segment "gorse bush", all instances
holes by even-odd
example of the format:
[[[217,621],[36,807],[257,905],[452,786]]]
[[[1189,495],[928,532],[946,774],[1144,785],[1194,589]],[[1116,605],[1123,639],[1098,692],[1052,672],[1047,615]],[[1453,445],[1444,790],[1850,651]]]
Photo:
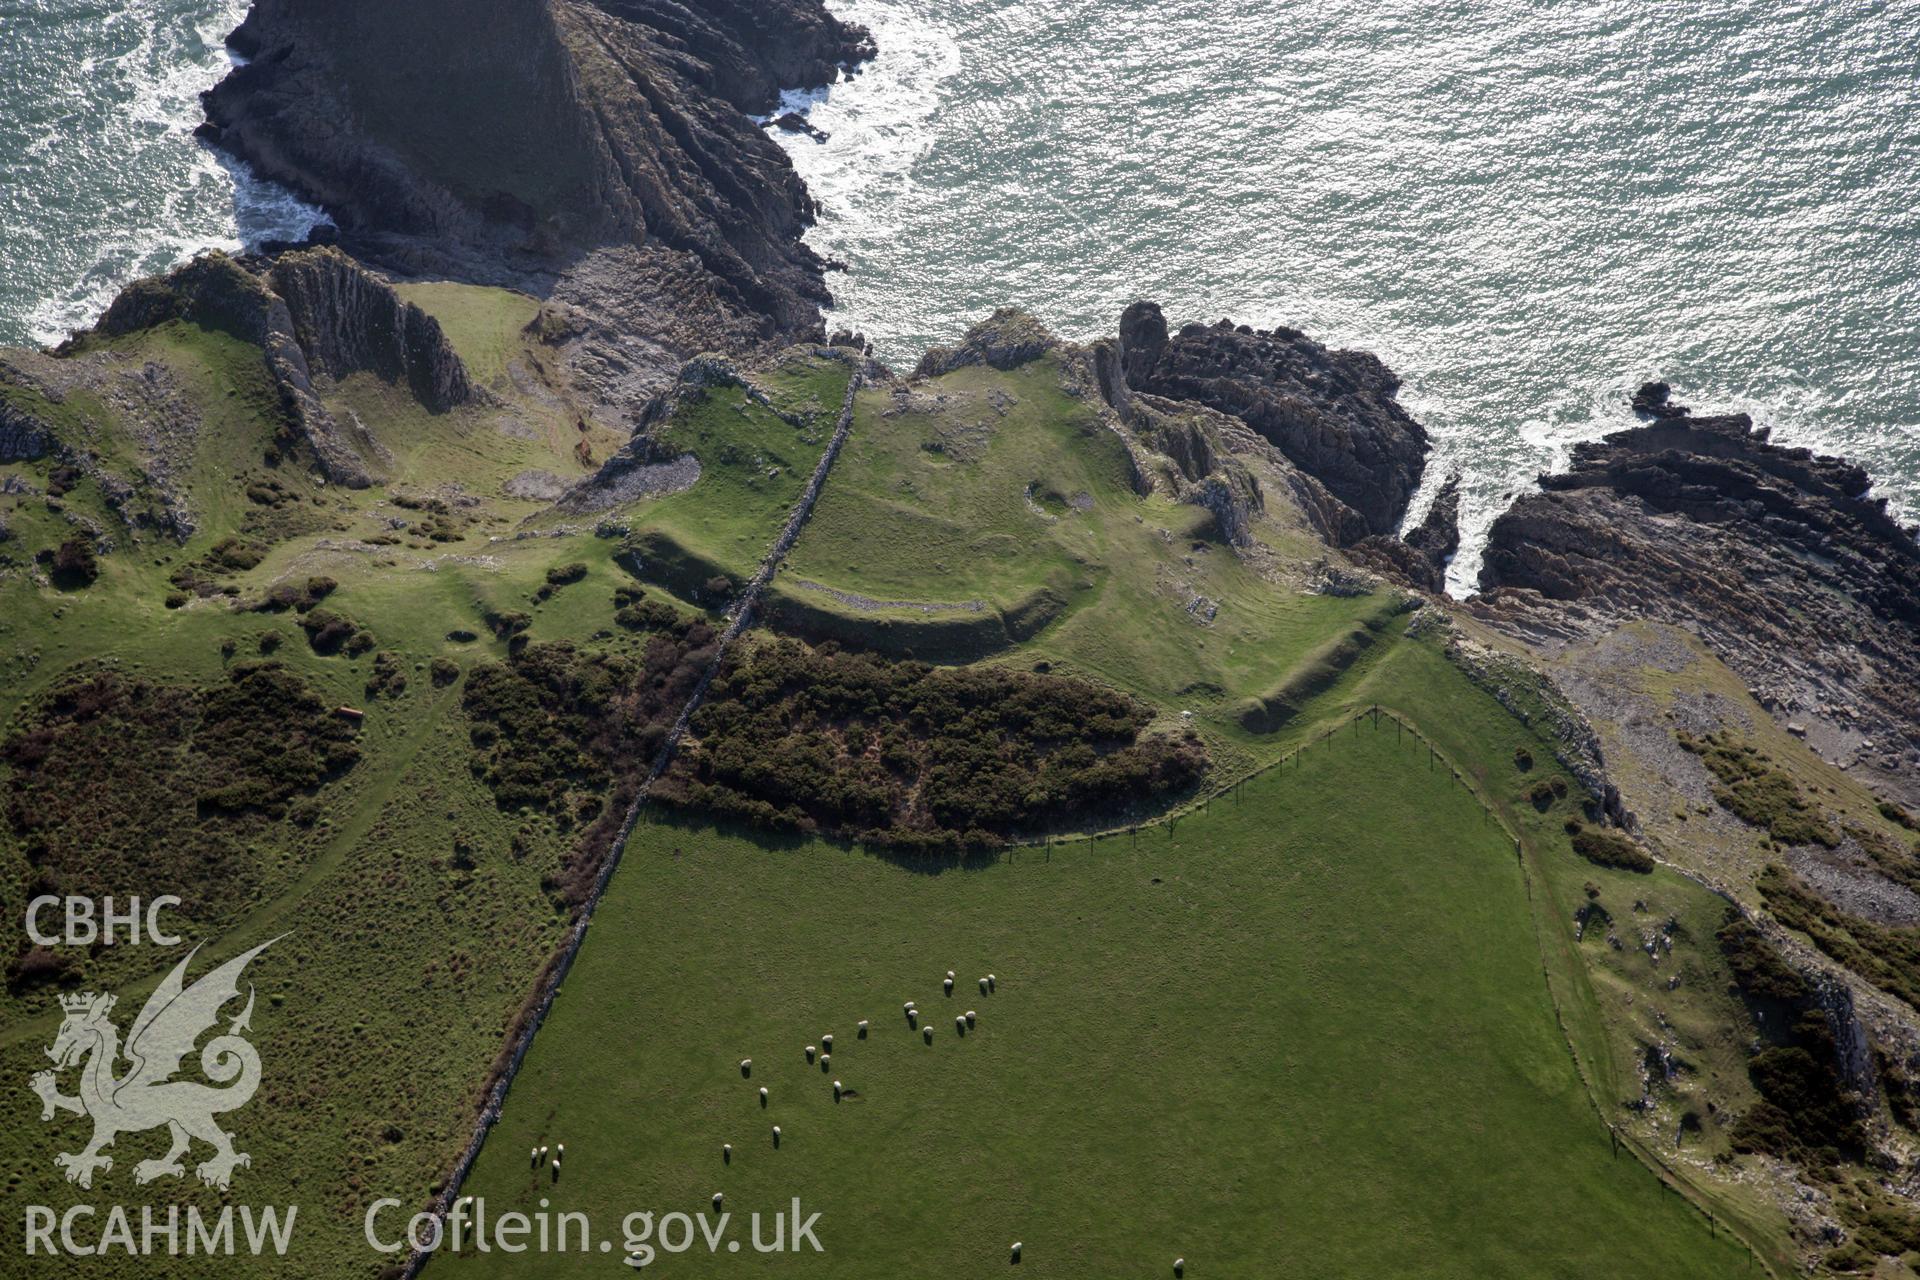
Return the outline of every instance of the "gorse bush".
[[[1716,938],[1741,993],[1756,1014],[1756,1030],[1764,1030],[1777,1041],[1761,1048],[1748,1059],[1749,1076],[1760,1098],[1740,1119],[1731,1133],[1734,1150],[1768,1153],[1815,1167],[1829,1166],[1842,1156],[1857,1155],[1867,1140],[1857,1108],[1835,1068],[1837,1048],[1831,1028],[1808,986],[1753,924],[1731,908]]]
[[[1817,806],[1804,797],[1791,776],[1773,766],[1769,757],[1722,730],[1699,738],[1684,732],[1677,735],[1680,746],[1697,756],[1722,785],[1713,788],[1716,801],[1751,825],[1765,828],[1774,840],[1783,844],[1818,844],[1830,848],[1839,842],[1829,822]]]
[[[236,663],[225,680],[205,687],[157,683],[109,670],[75,671],[22,713],[20,730],[0,743],[0,813],[26,859],[34,891],[87,896],[150,894],[161,884],[184,899],[184,913],[201,922],[220,918],[246,899],[261,877],[256,845],[286,819],[295,800],[321,792],[359,759],[356,732],[294,674],[274,662]]]
[[[683,753],[657,792],[665,800],[778,829],[828,832],[886,846],[952,848],[1091,820],[1109,822],[1158,807],[1194,786],[1206,771],[1205,751],[1193,737],[1141,736],[1153,712],[1125,695],[1079,680],[996,668],[938,668],[783,639],[754,646],[723,670],[693,723],[698,744]]]
[[[703,621],[676,616],[673,625],[651,636],[641,656],[581,652],[568,643],[528,644],[503,663],[485,663],[470,670],[462,692],[462,705],[469,721],[473,772],[488,786],[501,809],[545,812],[561,829],[581,828],[552,891],[561,902],[577,906],[595,877],[634,793],[714,653],[718,634]]]
[[[1651,856],[1628,836],[1616,831],[1585,826],[1577,821],[1571,821],[1566,824],[1573,848],[1583,857],[1596,864],[1641,873],[1651,873],[1656,865]]]

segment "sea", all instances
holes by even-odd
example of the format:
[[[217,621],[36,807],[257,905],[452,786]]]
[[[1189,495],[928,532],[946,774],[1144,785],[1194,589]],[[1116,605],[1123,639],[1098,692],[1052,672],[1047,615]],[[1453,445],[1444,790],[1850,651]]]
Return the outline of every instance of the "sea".
[[[50,344],[91,323],[128,281],[171,268],[208,249],[236,250],[263,239],[298,239],[326,215],[205,146],[192,135],[203,118],[199,97],[234,66],[223,41],[249,9],[246,0],[0,0],[0,344]]]
[[[1294,326],[1332,346],[1373,350],[1402,378],[1401,400],[1436,439],[1416,520],[1446,474],[1463,476],[1463,545],[1448,578],[1455,595],[1472,591],[1488,523],[1543,471],[1564,466],[1572,444],[1633,424],[1626,397],[1645,379],[1664,378],[1697,410],[1745,410],[1782,442],[1856,457],[1906,519],[1920,519],[1920,4],[1912,0],[1472,0],[834,0],[834,12],[873,28],[882,57],[828,91],[789,97],[829,139],[779,134],[822,209],[810,243],[851,270],[830,279],[839,305],[832,324],[861,330],[899,368],[1003,302],[1024,306],[1068,338],[1109,335],[1128,302],[1155,299],[1171,320]]]
[[[1920,0],[1422,0],[829,0],[836,13],[874,29],[882,56],[829,90],[789,96],[828,140],[778,133],[822,209],[810,243],[849,269],[830,277],[838,302],[829,324],[860,329],[900,369],[1002,303],[1021,304],[1070,339],[1107,335],[1129,301],[1156,299],[1171,319],[1295,326],[1331,345],[1374,350],[1402,377],[1401,398],[1436,441],[1416,519],[1441,477],[1462,475],[1465,542],[1449,576],[1456,594],[1472,590],[1487,523],[1540,473],[1564,465],[1572,444],[1632,424],[1625,397],[1644,379],[1665,378],[1697,409],[1747,411],[1781,442],[1854,456],[1904,517],[1920,519]],[[198,95],[231,65],[220,40],[245,12],[244,0],[0,0],[0,342],[49,342],[91,319],[125,281],[214,247],[300,234],[323,215],[198,144]]]

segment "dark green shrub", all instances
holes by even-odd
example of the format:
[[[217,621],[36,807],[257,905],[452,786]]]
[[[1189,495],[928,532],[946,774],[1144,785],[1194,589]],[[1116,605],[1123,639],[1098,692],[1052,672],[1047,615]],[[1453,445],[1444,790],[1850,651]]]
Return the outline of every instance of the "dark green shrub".
[[[301,618],[300,624],[308,639],[309,645],[315,653],[323,656],[338,653],[360,630],[352,620],[326,609],[314,608]]]
[[[1632,839],[1616,831],[1590,827],[1570,822],[1571,842],[1576,852],[1594,864],[1641,873],[1651,873],[1656,865],[1653,859]]]
[[[98,578],[99,570],[91,539],[81,534],[64,540],[52,554],[50,575],[55,585],[69,590],[91,585]]]

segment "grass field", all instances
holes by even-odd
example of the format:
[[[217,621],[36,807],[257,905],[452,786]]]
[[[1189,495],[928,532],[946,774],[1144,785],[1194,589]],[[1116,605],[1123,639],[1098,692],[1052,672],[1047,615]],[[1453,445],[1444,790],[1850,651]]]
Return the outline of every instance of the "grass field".
[[[823,843],[773,849],[706,828],[643,826],[468,1188],[494,1211],[585,1210],[616,1247],[626,1211],[699,1212],[717,1190],[739,1216],[800,1200],[819,1213],[824,1256],[748,1256],[756,1273],[889,1277],[996,1274],[1019,1239],[1025,1275],[1159,1275],[1184,1256],[1191,1275],[1441,1276],[1742,1275],[1747,1257],[1624,1153],[1615,1159],[1554,1023],[1512,843],[1447,773],[1427,769],[1425,748],[1386,729],[1347,734],[1174,826],[931,876]],[[435,1261],[445,1274],[518,1274],[522,1263],[495,1253]],[[699,1250],[666,1261],[676,1274],[722,1274],[748,1263]],[[528,1169],[530,1147],[566,1143],[562,1181]],[[604,1257],[544,1257],[540,1274],[604,1272]],[[903,1021],[901,1001],[915,999],[936,1031],[930,1047]],[[800,1048],[834,1033],[832,1071],[807,1066]],[[952,1015],[977,1008],[978,1030],[957,1039]],[[973,981],[991,970],[998,990],[983,998]],[[961,980],[951,1000],[939,988],[949,967]],[[836,1105],[831,1078],[858,1092]]]

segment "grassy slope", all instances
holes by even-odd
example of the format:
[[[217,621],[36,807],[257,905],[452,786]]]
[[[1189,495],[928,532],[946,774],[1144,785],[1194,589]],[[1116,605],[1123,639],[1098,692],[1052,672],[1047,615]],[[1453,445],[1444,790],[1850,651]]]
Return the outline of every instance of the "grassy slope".
[[[245,660],[268,632],[285,637],[276,654],[329,700],[365,707],[361,764],[322,794],[325,817],[310,835],[278,823],[255,850],[268,875],[241,913],[186,932],[207,945],[195,967],[285,933],[249,972],[262,994],[253,1019],[266,1071],[261,1094],[233,1126],[255,1163],[236,1178],[233,1200],[300,1205],[300,1240],[286,1274],[328,1276],[378,1272],[359,1234],[364,1201],[380,1194],[421,1195],[466,1140],[479,1087],[564,923],[541,886],[570,838],[537,821],[523,857],[508,850],[521,819],[501,814],[471,775],[460,684],[436,689],[425,668],[429,658],[449,656],[463,668],[505,652],[480,622],[489,607],[527,611],[534,639],[601,637],[603,648],[642,643],[612,625],[612,586],[631,580],[610,562],[614,544],[590,537],[492,541],[537,505],[501,497],[498,486],[523,466],[573,473],[574,424],[537,402],[510,401],[506,409],[540,428],[533,439],[495,429],[495,407],[431,416],[398,391],[364,377],[334,391],[335,410],[351,406],[395,451],[395,489],[420,492],[455,483],[481,503],[453,509],[464,525],[459,541],[433,544],[401,532],[395,545],[373,548],[359,540],[388,531],[389,518],[419,519],[380,488],[354,493],[312,485],[292,466],[271,473],[299,491],[318,526],[272,545],[256,569],[221,574],[249,600],[273,583],[325,572],[341,583],[326,606],[356,619],[403,657],[410,684],[399,700],[367,700],[371,657],[315,656],[291,616],[237,612],[220,596],[167,609],[168,573],[245,527],[254,512],[241,490],[274,433],[274,413],[255,349],[193,326],[169,325],[113,344],[133,368],[154,359],[169,369],[199,417],[188,486],[200,529],[185,546],[119,529],[89,479],[66,499],[116,535],[96,585],[69,592],[38,586],[23,568],[0,577],[0,727],[78,660],[109,662],[162,681],[219,681],[225,641]],[[84,1141],[79,1121],[44,1126],[26,1102],[0,1133],[0,1173],[9,1203],[67,1204],[172,1198],[217,1209],[222,1197],[193,1185],[135,1190],[130,1168],[165,1144],[161,1135],[127,1136],[116,1149],[117,1166],[88,1192],[64,1184],[50,1157]],[[50,992],[0,993],[0,1074],[21,1083],[39,1067],[58,1020]],[[120,992],[122,1029],[174,953],[114,948],[85,959],[85,986]],[[122,471],[137,450],[78,393],[53,417],[100,448],[104,464]],[[24,560],[67,528],[31,497],[4,499],[15,538],[0,549]],[[0,828],[0,909],[17,922],[28,873],[9,832]],[[130,1264],[99,1260],[89,1273],[210,1274],[204,1262]],[[551,566],[584,561],[589,576],[538,605],[532,598]],[[461,831],[477,850],[471,872],[452,865],[452,835]],[[480,317],[506,310],[512,295],[465,299]],[[47,462],[5,467],[44,488]],[[0,1247],[17,1252],[18,1215],[10,1215]],[[485,325],[448,322],[457,346]],[[140,893],[191,892],[191,885],[138,885]],[[480,634],[476,642],[449,639],[456,628]]]
[[[315,1275],[372,1269],[358,1240],[356,1208],[376,1194],[420,1195],[463,1136],[467,1103],[559,925],[538,886],[562,842],[544,830],[524,863],[504,855],[511,828],[468,777],[457,689],[433,691],[421,670],[429,656],[449,655],[464,666],[502,646],[448,640],[490,608],[527,610],[534,638],[632,643],[609,632],[614,543],[585,536],[494,541],[537,505],[501,498],[498,485],[526,466],[575,475],[572,416],[514,395],[509,377],[489,379],[531,434],[500,429],[492,408],[436,417],[368,378],[335,392],[393,445],[398,490],[457,483],[481,505],[460,509],[462,541],[341,549],[415,514],[381,492],[301,491],[323,527],[275,545],[256,570],[226,575],[249,596],[278,580],[328,572],[343,584],[329,605],[358,619],[409,660],[413,685],[401,702],[371,707],[364,763],[339,785],[319,841],[264,849],[279,878],[209,952],[225,955],[296,925],[275,956],[288,1005],[258,1015],[292,1124],[249,1128],[261,1169],[246,1198],[299,1199],[321,1242],[300,1267]],[[965,370],[937,383],[966,421],[1011,394],[1009,418],[974,463],[920,448],[944,424],[889,416],[877,392],[863,397],[856,433],[795,556],[793,574],[882,598],[1017,598],[1039,585],[1065,582],[1070,612],[1004,661],[1046,660],[1144,694],[1171,713],[1192,708],[1228,774],[1305,741],[1314,724],[1375,700],[1408,712],[1440,741],[1527,842],[1538,945],[1494,957],[1507,965],[1541,955],[1603,1107],[1637,1095],[1636,1055],[1666,1019],[1723,1107],[1744,1100],[1739,1022],[1711,938],[1719,901],[1678,876],[1604,872],[1572,856],[1559,829],[1570,801],[1543,815],[1526,805],[1510,751],[1530,735],[1425,645],[1386,638],[1279,734],[1249,737],[1230,721],[1234,699],[1275,685],[1322,641],[1388,602],[1294,594],[1262,580],[1222,546],[1192,547],[1198,510],[1130,493],[1113,447],[1043,364],[1007,375]],[[109,657],[170,678],[217,679],[223,638],[247,656],[267,629],[290,637],[278,654],[334,699],[359,703],[369,661],[311,656],[289,618],[230,613],[218,600],[165,610],[167,572],[242,526],[251,512],[237,490],[271,431],[256,354],[218,335],[171,325],[127,344],[131,360],[163,359],[205,414],[191,487],[203,527],[185,549],[154,542],[103,558],[100,584],[72,594],[36,587],[19,573],[0,581],[0,722],[77,657]],[[803,480],[839,402],[844,366],[797,364],[760,379],[787,406],[810,416],[802,430],[721,391],[672,429],[703,457],[703,481],[691,491],[622,512],[636,530],[659,529],[740,573],[753,564]],[[946,894],[1006,874],[928,879],[818,848],[806,854],[881,879],[759,881],[769,897],[736,903],[737,925],[768,949],[792,946],[764,906],[857,887],[829,951],[892,919],[903,926],[870,942],[898,949],[920,930],[945,927]],[[478,371],[522,360],[516,295],[427,285],[418,294]],[[1566,923],[1590,881],[1617,920],[1682,918],[1681,989],[1672,994],[1632,945],[1614,952],[1596,932],[1576,948]],[[80,1194],[50,1179],[49,1135],[35,1123],[0,1141],[9,1194],[60,1206]],[[51,1027],[44,1002],[0,1005],[0,1070],[22,1079]],[[1076,924],[1107,937],[1143,905],[1115,887]],[[29,500],[3,499],[21,549],[57,526]],[[590,577],[537,607],[530,601],[547,568],[579,559]],[[455,825],[478,835],[482,864],[470,880],[445,864]],[[885,987],[868,1016],[891,1029],[900,998],[881,954],[866,978]],[[148,986],[111,953],[91,963],[130,1002]],[[0,906],[25,885],[15,853],[0,835]],[[461,981],[456,999],[414,999],[428,968]],[[1055,858],[1064,868],[1131,854],[1111,841]],[[1219,619],[1204,628],[1183,611],[1193,593],[1223,602]],[[1668,1133],[1686,1099],[1663,1097],[1644,1129]],[[1700,1144],[1666,1157],[1687,1164],[1724,1148],[1712,1123]],[[81,430],[100,407],[75,394],[62,409]],[[1375,997],[1327,990],[1329,1019]],[[364,1169],[327,1199],[319,1169]],[[809,1011],[770,1059],[820,1031]],[[1098,1145],[1095,1134],[1072,1130],[1058,1147],[1072,1156]],[[641,996],[654,960],[649,952],[625,979]],[[88,481],[68,500],[107,519]],[[1223,813],[1179,824],[1175,850]],[[975,524],[1007,541],[976,549],[964,534]],[[938,974],[901,975],[926,1003]],[[771,854],[764,875],[798,874],[794,860]],[[1184,1016],[1189,994],[1178,987],[1160,1013]],[[931,563],[929,555],[962,579],[950,596]],[[696,1208],[714,1188],[702,1185],[674,1192]],[[657,874],[640,846],[629,880]],[[346,1070],[367,1072],[365,1090],[341,1087]],[[1225,1114],[1211,1117],[1221,1141],[1235,1142]],[[7,468],[45,482],[45,464]],[[1155,1267],[1164,1242],[1140,1241]],[[1190,1236],[1172,1251],[1205,1256]],[[1022,494],[1036,480],[1038,515]]]
[[[1044,590],[1057,595],[1065,616],[1037,636],[1029,653],[1227,725],[1233,699],[1271,687],[1318,642],[1383,605],[1379,598],[1298,594],[1271,585],[1209,534],[1211,516],[1158,494],[1142,499],[1130,489],[1123,447],[1085,404],[1062,391],[1057,363],[1047,357],[1010,373],[969,367],[931,381],[905,410],[883,389],[861,394],[853,435],[780,582],[782,590],[820,609],[834,609],[831,598],[798,585],[803,580],[876,600],[955,604],[976,600],[1006,610]],[[858,621],[888,620],[910,630],[917,616],[898,610],[852,611]],[[1221,606],[1211,625],[1197,620],[1187,607],[1200,595]]]
[[[643,827],[470,1187],[500,1213],[550,1193],[558,1208],[587,1208],[608,1228],[628,1209],[698,1211],[720,1189],[738,1212],[802,1201],[821,1213],[826,1258],[763,1260],[759,1270],[843,1276],[972,1275],[1003,1267],[1008,1241],[1026,1243],[1025,1267],[1046,1275],[1154,1273],[1182,1254],[1200,1275],[1270,1275],[1276,1265],[1309,1266],[1313,1275],[1741,1275],[1745,1258],[1628,1157],[1615,1160],[1577,1080],[1541,983],[1525,894],[1510,844],[1468,795],[1389,728],[1340,738],[1164,832],[1018,856],[983,870],[928,876],[825,844],[775,851],[723,834],[668,825]],[[836,1032],[833,1072],[861,1095],[838,1106],[799,1046]],[[527,1149],[567,1142],[566,1175],[556,1191],[526,1168]],[[912,996],[938,1028],[931,1048],[904,1027],[899,1002]],[[950,1015],[971,1006],[982,1013],[978,1035],[956,1040]],[[513,1272],[497,1255],[446,1268],[453,1274]],[[741,1265],[694,1254],[671,1264],[689,1274]],[[542,1274],[605,1267],[602,1259],[547,1260]],[[992,969],[999,992],[980,998],[970,980]],[[937,980],[951,966],[964,985],[942,1000]],[[766,1140],[770,1121],[787,1130],[780,1151]],[[859,1017],[873,1019],[871,1040],[852,1036]],[[774,1095],[766,1114],[753,1101],[761,1083]]]

